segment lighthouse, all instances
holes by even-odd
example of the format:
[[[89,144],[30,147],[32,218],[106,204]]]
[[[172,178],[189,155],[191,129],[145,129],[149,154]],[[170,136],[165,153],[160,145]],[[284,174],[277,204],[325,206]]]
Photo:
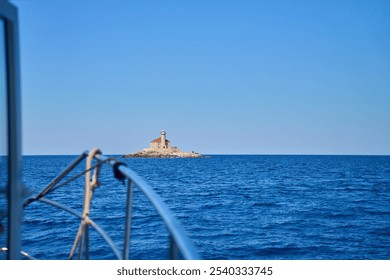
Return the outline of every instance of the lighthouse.
[[[193,152],[189,153],[181,151],[177,146],[171,146],[171,142],[167,138],[165,130],[162,130],[160,137],[157,138],[150,141],[150,147],[146,148],[141,151],[134,154],[130,154],[129,157],[157,157],[155,158],[162,157],[166,158],[169,157],[200,157],[200,154]]]
[[[161,145],[160,147],[164,149],[167,148],[166,138],[166,134],[165,130],[162,130],[161,135]]]

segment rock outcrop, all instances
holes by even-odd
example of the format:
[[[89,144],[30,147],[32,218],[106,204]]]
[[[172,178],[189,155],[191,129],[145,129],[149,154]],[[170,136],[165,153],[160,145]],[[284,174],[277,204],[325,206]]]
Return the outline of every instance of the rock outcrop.
[[[154,158],[192,158],[203,157],[199,153],[193,152],[185,152],[181,151],[178,147],[171,146],[170,141],[166,137],[166,133],[163,129],[160,137],[150,141],[150,147],[137,152],[132,154],[125,155],[124,157],[131,158],[139,157]]]
[[[195,158],[202,157],[202,155],[198,153],[194,152],[162,152],[158,151],[148,150],[147,151],[143,150],[138,152],[126,155],[123,157],[130,158],[180,158]]]

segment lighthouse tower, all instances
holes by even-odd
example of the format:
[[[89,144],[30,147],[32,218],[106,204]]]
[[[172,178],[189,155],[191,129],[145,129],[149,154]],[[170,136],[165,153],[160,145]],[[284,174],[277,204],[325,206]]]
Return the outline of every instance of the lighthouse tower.
[[[164,129],[163,131],[162,129],[161,136],[151,141],[150,142],[150,148],[148,149],[155,151],[162,152],[166,153],[173,152],[174,149],[172,149],[177,147],[171,147],[170,142],[166,137],[166,133]]]
[[[166,148],[167,148],[166,138],[166,134],[165,130],[162,130],[161,135],[161,148],[165,149]]]

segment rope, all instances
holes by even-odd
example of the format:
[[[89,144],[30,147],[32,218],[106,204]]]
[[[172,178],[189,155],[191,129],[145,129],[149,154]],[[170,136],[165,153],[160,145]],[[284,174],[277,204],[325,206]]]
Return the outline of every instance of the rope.
[[[82,255],[82,242],[85,241],[86,258],[88,259],[89,252],[88,251],[88,226],[90,222],[89,216],[90,210],[90,206],[94,190],[94,189],[100,185],[98,178],[100,173],[100,165],[96,167],[93,174],[91,179],[91,169],[92,161],[96,155],[101,154],[101,151],[97,148],[96,148],[89,152],[86,162],[85,182],[84,203],[83,208],[82,219],[70,253],[69,259],[73,259],[74,254],[78,245],[79,245],[79,259]]]

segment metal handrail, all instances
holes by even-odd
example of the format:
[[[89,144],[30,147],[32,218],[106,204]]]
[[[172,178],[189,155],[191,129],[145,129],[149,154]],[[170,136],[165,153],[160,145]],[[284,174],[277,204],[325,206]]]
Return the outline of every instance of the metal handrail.
[[[125,165],[123,164],[118,165],[118,161],[113,159],[111,160],[107,157],[103,155],[96,155],[95,158],[101,161],[106,161],[113,166],[117,166],[117,168],[121,173],[124,176],[132,182],[143,192],[157,211],[164,222],[170,234],[171,238],[171,245],[170,252],[176,252],[175,247],[177,247],[180,252],[185,259],[194,259],[192,260],[201,259],[197,251],[190,240],[188,238],[183,228],[171,211],[162,200],[160,196],[156,193],[150,185],[136,173]],[[174,258],[175,253],[171,256]]]

